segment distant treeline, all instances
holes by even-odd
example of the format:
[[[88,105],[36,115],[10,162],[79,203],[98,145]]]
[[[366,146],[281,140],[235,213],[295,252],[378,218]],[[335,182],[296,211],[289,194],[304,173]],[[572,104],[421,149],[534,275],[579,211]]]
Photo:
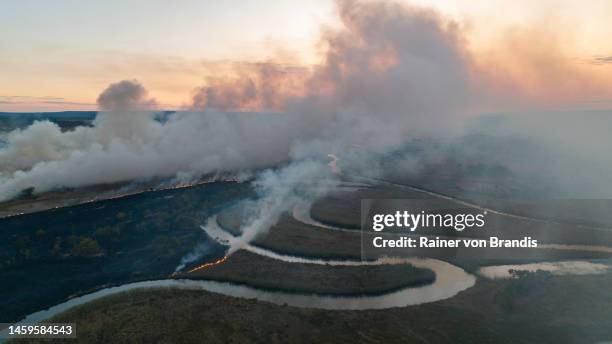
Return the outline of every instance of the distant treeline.
[[[95,111],[63,111],[61,112],[33,112],[29,113],[13,112],[0,112],[0,119],[23,120],[39,120],[68,119],[91,120],[95,119],[97,112]]]
[[[0,131],[11,131],[15,129],[22,129],[29,126],[36,121],[43,121],[48,120],[58,125],[63,130],[70,130],[78,126],[87,126],[91,125],[97,115],[98,111],[64,111],[60,112],[0,112]],[[165,122],[176,111],[161,111],[155,113],[155,119],[161,122]]]

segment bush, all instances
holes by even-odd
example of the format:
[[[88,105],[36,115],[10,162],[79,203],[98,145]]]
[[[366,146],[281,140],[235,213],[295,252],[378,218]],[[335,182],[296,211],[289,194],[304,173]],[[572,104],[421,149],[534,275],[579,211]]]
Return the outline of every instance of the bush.
[[[31,199],[35,198],[35,197],[34,193],[35,189],[34,187],[27,187],[29,188],[22,189],[17,197],[17,199]]]
[[[94,233],[94,236],[103,247],[108,248],[112,248],[116,246],[120,241],[121,231],[119,227],[115,226],[106,226],[98,228]]]
[[[91,238],[85,237],[81,237],[77,239],[79,240],[74,240],[71,247],[70,252],[72,256],[88,258],[98,256],[102,254],[102,250],[97,241]]]
[[[157,257],[166,258],[171,257],[175,255],[180,252],[181,245],[181,241],[179,239],[166,236],[160,236],[152,241],[152,246],[154,253]]]
[[[498,296],[503,309],[510,312],[515,310],[518,299],[528,296],[545,282],[549,280],[552,276],[552,272],[541,270],[529,271],[516,270],[512,269],[508,271],[511,274],[512,278]]]

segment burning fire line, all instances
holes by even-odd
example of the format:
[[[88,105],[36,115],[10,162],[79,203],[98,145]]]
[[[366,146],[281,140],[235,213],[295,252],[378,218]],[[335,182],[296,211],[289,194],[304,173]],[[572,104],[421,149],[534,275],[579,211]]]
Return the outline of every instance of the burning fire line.
[[[216,261],[203,264],[196,267],[192,269],[187,271],[187,273],[190,273],[204,269],[220,264],[224,263],[230,257],[228,256],[224,256],[224,257]]]

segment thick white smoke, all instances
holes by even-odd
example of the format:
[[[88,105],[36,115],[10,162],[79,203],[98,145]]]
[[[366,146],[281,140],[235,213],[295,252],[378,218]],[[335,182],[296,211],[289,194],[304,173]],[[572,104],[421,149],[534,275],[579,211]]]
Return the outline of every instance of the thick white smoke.
[[[190,112],[177,114],[164,123],[155,120],[150,109],[152,101],[147,98],[143,87],[135,81],[123,81],[109,86],[100,97],[99,102],[104,111],[99,113],[92,127],[79,127],[72,131],[63,132],[52,122],[38,122],[24,130],[18,130],[8,135],[8,146],[0,151],[0,166],[2,173],[0,184],[0,200],[10,199],[26,188],[34,187],[36,192],[42,192],[61,187],[72,187],[153,177],[169,177],[188,174],[196,176],[223,171],[236,171],[268,165],[285,159],[288,153],[287,138],[280,145],[277,139],[286,133],[286,122],[277,115],[261,114],[255,117],[243,114],[200,113]]]
[[[243,97],[250,104],[285,108],[284,114],[220,114],[211,110],[177,113],[165,124],[152,119],[152,110],[155,103],[138,82],[126,80],[109,86],[97,99],[101,110],[92,128],[81,127],[69,132],[62,132],[53,123],[43,122],[10,134],[7,148],[0,151],[2,178],[0,185],[0,200],[10,199],[26,188],[33,187],[37,193],[60,187],[73,187],[156,176],[168,177],[181,173],[203,174],[221,171],[234,171],[272,164],[289,159],[291,150],[300,151],[298,155],[324,157],[331,153],[337,154],[357,144],[366,146],[371,150],[383,150],[402,143],[408,133],[431,128],[431,124],[458,112],[465,100],[469,89],[468,70],[469,64],[456,28],[432,12],[409,9],[396,4],[354,3],[340,2],[339,12],[345,28],[337,32],[328,32],[324,38],[329,47],[324,63],[308,77],[294,78],[290,71],[258,67],[255,71],[256,82],[228,83],[202,88],[194,97],[194,109],[211,103],[217,108],[239,108]],[[295,84],[300,79],[303,91],[300,96],[281,90]]]
[[[339,157],[343,173],[379,173],[376,160],[416,138],[447,138],[443,143],[456,142],[448,137],[459,137],[468,111],[488,102],[490,75],[479,75],[479,68],[467,49],[465,39],[458,25],[430,10],[408,7],[394,2],[338,1],[338,11],[343,28],[324,33],[323,42],[327,49],[321,64],[310,71],[263,64],[227,79],[213,80],[195,92],[192,111],[175,113],[166,123],[153,119],[155,103],[138,82],[129,80],[110,85],[97,99],[101,110],[92,127],[81,127],[64,133],[51,122],[38,122],[26,129],[13,132],[7,138],[7,146],[0,150],[0,200],[10,199],[26,188],[34,187],[36,193],[60,187],[71,187],[155,177],[197,176],[219,172],[235,172],[283,163],[283,167],[261,174],[256,182],[260,196],[254,207],[255,212],[243,230],[243,236],[232,245],[232,250],[247,242],[277,221],[280,214],[298,202],[311,201],[337,182],[327,163],[328,153]],[[462,156],[505,163],[498,153],[523,154],[524,147],[502,147],[498,151],[476,146],[468,146]],[[537,133],[511,129],[503,130],[503,135],[523,135],[548,137],[549,147],[554,147],[559,138],[551,134],[554,120],[540,126]],[[550,171],[539,165],[533,170],[517,171],[528,160],[524,159],[518,164],[508,165],[518,173],[559,176],[559,171]],[[563,152],[574,152],[573,156],[590,149],[573,145],[585,137],[577,134],[571,138]],[[221,113],[229,109],[272,109],[271,113]],[[433,152],[444,152],[444,159],[464,147],[445,146]],[[598,155],[594,159],[600,168],[612,166],[608,159]],[[423,154],[416,158],[407,155],[413,165],[421,165],[423,156],[429,159],[433,154]],[[569,162],[561,165],[565,168],[579,166]],[[419,173],[419,168],[407,172]],[[317,184],[323,187],[308,187]]]
[[[181,258],[180,264],[176,267],[174,273],[179,272],[185,268],[189,264],[197,261],[201,259],[206,255],[211,253],[213,250],[213,245],[210,241],[205,241],[195,246],[191,251]]]
[[[277,171],[268,170],[260,174],[255,182],[256,190],[261,197],[256,201],[248,205],[246,223],[242,230],[242,234],[231,242],[228,254],[232,253],[266,231],[277,222],[282,214],[290,210],[297,204],[301,202],[309,202],[320,197],[337,185],[337,180],[324,160],[300,159]]]

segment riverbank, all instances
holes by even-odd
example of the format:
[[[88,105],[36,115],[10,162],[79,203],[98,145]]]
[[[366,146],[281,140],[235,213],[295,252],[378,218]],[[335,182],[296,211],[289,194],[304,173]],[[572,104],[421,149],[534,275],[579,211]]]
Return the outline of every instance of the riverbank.
[[[209,292],[175,289],[138,290],[111,296],[72,309],[52,319],[54,322],[77,321],[77,340],[57,340],[68,343],[128,342],[204,342],[209,343],[250,342],[254,338],[270,343],[356,342],[465,343],[485,342],[506,343],[591,343],[612,339],[612,296],[604,286],[612,284],[612,275],[590,275],[586,276],[533,276],[518,280],[491,281],[480,279],[476,285],[452,298],[433,303],[403,308],[361,311],[335,311],[289,307],[246,299],[229,297]],[[40,343],[44,340],[24,340],[16,342]]]
[[[430,284],[434,282],[436,278],[435,274],[430,270],[415,267],[408,264],[350,266],[337,266],[317,264],[300,264],[284,262],[247,251],[241,250],[232,255],[223,263],[192,272],[180,273],[173,278],[202,279],[243,284],[264,290],[335,295],[374,295],[386,293],[409,287],[416,287]]]

